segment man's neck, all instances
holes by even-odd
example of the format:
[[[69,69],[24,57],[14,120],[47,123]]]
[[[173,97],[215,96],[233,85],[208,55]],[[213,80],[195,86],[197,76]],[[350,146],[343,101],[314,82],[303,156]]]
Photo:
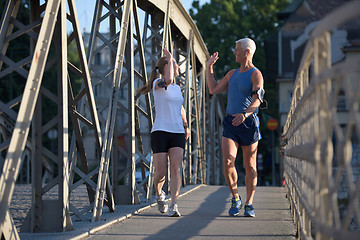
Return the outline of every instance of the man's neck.
[[[245,72],[253,68],[254,66],[252,62],[251,61],[247,61],[243,64],[241,64],[240,68],[240,72]]]

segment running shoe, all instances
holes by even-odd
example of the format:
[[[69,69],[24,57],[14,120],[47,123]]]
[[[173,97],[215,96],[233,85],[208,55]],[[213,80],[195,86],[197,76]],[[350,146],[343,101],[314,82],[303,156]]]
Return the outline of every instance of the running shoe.
[[[168,206],[165,200],[166,196],[165,197],[165,192],[163,191],[161,191],[161,195],[160,196],[156,198],[156,202],[157,202],[158,209],[161,213],[165,213],[168,209]]]
[[[181,217],[181,215],[179,211],[178,212],[178,207],[176,203],[174,204],[175,203],[171,204],[169,209],[168,216],[173,217]]]
[[[238,201],[236,201],[234,197],[233,197],[231,201],[232,201],[231,208],[229,210],[229,215],[231,216],[235,216],[239,215],[239,211],[242,207],[242,202],[240,197]]]
[[[255,217],[254,206],[253,208],[252,204],[246,204],[244,208],[245,209],[244,214],[244,216],[249,217]]]

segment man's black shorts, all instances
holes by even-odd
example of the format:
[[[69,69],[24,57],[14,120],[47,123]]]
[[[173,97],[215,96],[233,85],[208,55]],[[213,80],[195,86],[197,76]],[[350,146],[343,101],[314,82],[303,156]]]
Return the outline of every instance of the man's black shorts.
[[[162,131],[155,131],[151,133],[151,146],[153,153],[157,153],[168,152],[169,149],[175,147],[179,147],[185,149],[185,133],[173,133]]]

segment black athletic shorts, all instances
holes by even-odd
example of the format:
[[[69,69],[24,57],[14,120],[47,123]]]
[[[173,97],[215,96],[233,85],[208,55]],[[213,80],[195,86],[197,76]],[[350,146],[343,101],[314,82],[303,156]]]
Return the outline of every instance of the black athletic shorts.
[[[173,133],[162,131],[155,131],[151,133],[151,146],[153,153],[157,153],[168,152],[168,149],[175,147],[179,147],[185,149],[185,133]]]

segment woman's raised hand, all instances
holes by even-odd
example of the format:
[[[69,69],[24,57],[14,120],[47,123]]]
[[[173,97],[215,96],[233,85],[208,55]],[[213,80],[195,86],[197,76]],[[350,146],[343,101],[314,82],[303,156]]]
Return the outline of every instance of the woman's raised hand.
[[[171,60],[172,59],[172,55],[167,49],[163,49],[163,52],[165,56],[168,60]]]

